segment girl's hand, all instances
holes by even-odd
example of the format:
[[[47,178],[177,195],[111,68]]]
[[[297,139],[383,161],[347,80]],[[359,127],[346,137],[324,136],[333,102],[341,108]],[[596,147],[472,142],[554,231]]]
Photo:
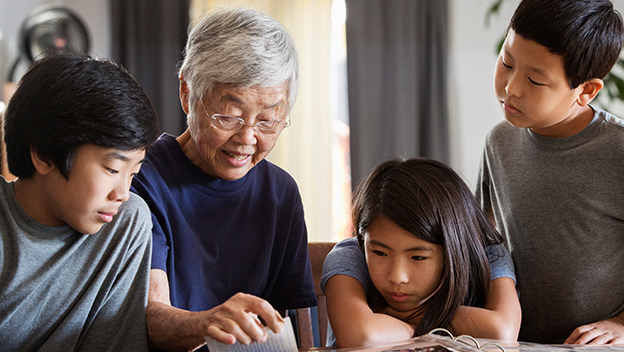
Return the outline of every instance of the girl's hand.
[[[409,340],[413,335],[415,330],[412,325],[388,315],[373,311],[368,304],[364,288],[360,282],[354,278],[346,275],[335,275],[326,282],[325,290],[327,299],[327,310],[331,326],[336,338],[337,343],[339,348],[370,346],[384,343]]]
[[[514,282],[510,277],[502,277],[491,281],[491,286],[485,306],[483,308],[460,306],[451,323],[451,332],[457,335],[467,334],[477,338],[486,338],[505,341],[517,341],[521,320],[521,310]]]

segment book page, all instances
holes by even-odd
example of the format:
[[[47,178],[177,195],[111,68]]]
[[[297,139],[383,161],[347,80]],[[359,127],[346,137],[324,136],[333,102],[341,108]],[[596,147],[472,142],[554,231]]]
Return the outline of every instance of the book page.
[[[238,342],[232,345],[224,344],[217,341],[209,337],[205,337],[208,349],[212,352],[296,352],[298,351],[292,324],[289,317],[284,317],[284,327],[279,334],[275,334],[267,327],[264,328],[267,334],[267,340],[261,344],[256,342],[249,345],[245,345]]]

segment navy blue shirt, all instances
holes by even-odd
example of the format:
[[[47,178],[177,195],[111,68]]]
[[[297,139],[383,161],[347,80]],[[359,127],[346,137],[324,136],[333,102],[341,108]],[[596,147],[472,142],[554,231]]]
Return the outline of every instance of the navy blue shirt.
[[[307,250],[307,234],[302,203],[296,182],[288,173],[266,160],[261,161],[242,178],[234,181],[216,179],[204,173],[189,160],[174,137],[164,133],[149,150],[140,173],[133,181],[132,190],[143,198],[151,208],[153,224],[153,245],[152,268],[165,270],[169,281],[172,306],[192,311],[203,311],[221,304],[238,292],[249,293],[267,300],[278,310],[292,309],[317,305]]]

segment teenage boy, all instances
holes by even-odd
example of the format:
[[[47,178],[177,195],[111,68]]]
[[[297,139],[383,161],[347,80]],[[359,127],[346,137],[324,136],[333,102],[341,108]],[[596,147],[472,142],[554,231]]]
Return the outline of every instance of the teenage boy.
[[[151,252],[151,223],[149,209],[139,197],[129,192],[131,180],[139,171],[147,147],[159,133],[156,115],[147,96],[138,84],[124,69],[110,61],[59,52],[36,61],[22,79],[6,110],[5,137],[10,172],[18,177],[14,182],[0,181],[0,339],[3,351],[92,351],[96,350],[127,351],[147,350],[145,313]]]
[[[488,134],[476,191],[484,208],[492,215],[501,233],[506,236],[514,260],[523,319],[519,339],[544,343],[624,343],[624,337],[624,203],[624,121],[589,104],[604,86],[603,79],[618,59],[624,38],[622,19],[609,0],[525,0],[520,3],[511,20],[507,35],[496,65],[494,84],[496,95],[506,118]]]

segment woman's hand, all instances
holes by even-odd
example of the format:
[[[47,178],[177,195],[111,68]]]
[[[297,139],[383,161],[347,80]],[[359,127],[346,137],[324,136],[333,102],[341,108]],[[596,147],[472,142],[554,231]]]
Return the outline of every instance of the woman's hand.
[[[223,343],[232,344],[238,341],[244,344],[265,341],[267,336],[260,319],[274,332],[279,332],[284,327],[284,322],[278,312],[265,300],[249,294],[237,293],[224,303],[209,310],[200,312],[192,312],[172,307],[170,301],[168,280],[165,272],[159,269],[151,269],[150,276],[150,285],[146,317],[150,346],[173,351],[186,351],[193,350],[205,343],[205,337],[209,336]]]

